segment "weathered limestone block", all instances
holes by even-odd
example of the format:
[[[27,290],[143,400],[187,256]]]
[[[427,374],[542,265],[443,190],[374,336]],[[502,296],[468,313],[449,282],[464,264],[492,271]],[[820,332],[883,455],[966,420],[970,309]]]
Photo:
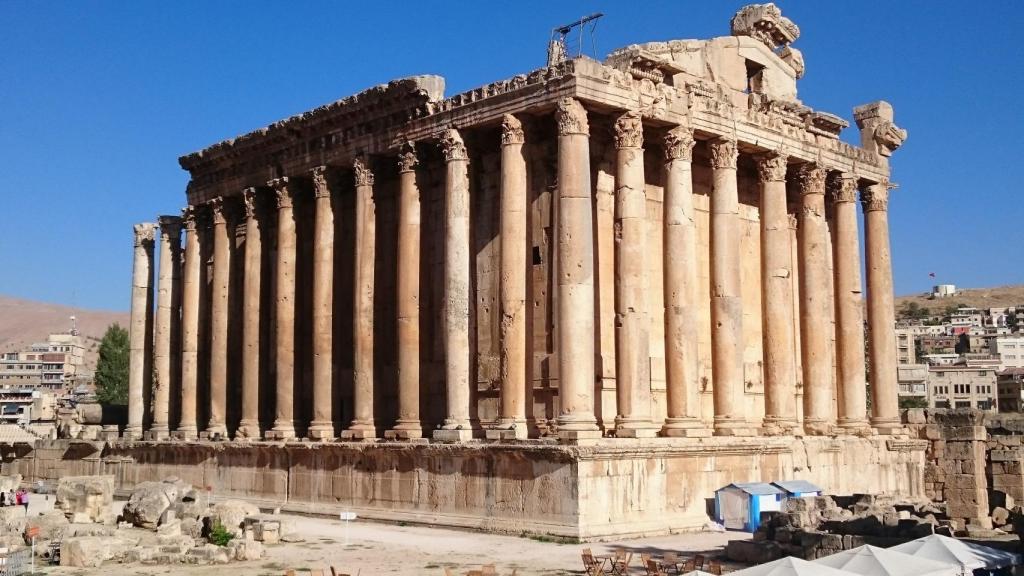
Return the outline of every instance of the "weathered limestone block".
[[[10,533],[21,534],[25,528],[27,520],[25,513],[22,507],[9,506],[5,507],[0,507],[0,534],[5,533]]]
[[[236,536],[243,536],[243,522],[247,517],[257,515],[261,512],[258,507],[250,503],[237,500],[227,500],[216,504],[210,509],[208,528],[212,528],[218,522],[224,526],[227,530]]]
[[[733,561],[754,564],[759,564],[768,562],[779,559],[785,555],[783,549],[775,542],[757,542],[742,540],[731,540],[726,547],[726,554],[729,559]]]
[[[36,540],[37,546],[40,542],[63,538],[62,537],[68,532],[69,524],[65,514],[58,510],[51,510],[37,516],[29,517],[26,521],[22,532],[31,528],[38,528],[39,531]],[[20,510],[20,507],[18,507],[11,510]]]
[[[232,541],[228,547],[228,553],[231,558],[238,561],[260,560],[265,553],[264,545],[257,541],[250,539],[237,539]]]
[[[60,566],[95,568],[101,566],[105,561],[123,559],[128,551],[136,547],[139,541],[119,535],[115,538],[100,536],[78,536],[64,539],[61,543],[61,549]]]
[[[103,523],[112,521],[110,509],[113,497],[115,479],[113,475],[106,476],[88,476],[66,477],[60,479],[56,493],[55,508],[63,512],[68,519],[72,519],[76,522],[94,522]]]
[[[22,477],[19,473],[15,475],[5,476],[0,476],[0,491],[7,492],[18,489],[22,482]]]
[[[185,562],[191,564],[226,564],[230,561],[228,549],[211,544],[192,548],[186,554],[184,558]]]
[[[192,491],[191,485],[176,479],[159,482],[144,482],[136,486],[122,512],[122,519],[138,527],[153,529],[157,527],[163,515],[184,496],[189,495]]]

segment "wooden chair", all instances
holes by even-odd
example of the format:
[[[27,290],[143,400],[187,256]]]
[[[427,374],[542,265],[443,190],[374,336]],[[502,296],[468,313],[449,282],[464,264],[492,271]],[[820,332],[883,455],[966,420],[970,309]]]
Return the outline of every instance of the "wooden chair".
[[[694,570],[703,570],[705,562],[705,557],[701,554],[696,554],[693,559],[694,563]]]
[[[595,558],[590,548],[584,548],[581,554],[582,559],[586,572],[587,576],[602,576],[609,573],[606,567],[609,558],[602,558],[600,561]]]
[[[662,560],[662,565],[664,570],[674,572],[680,574],[679,569],[680,559],[677,553],[669,551],[664,553]]]
[[[721,562],[712,559],[709,563],[707,571],[708,572],[715,575],[721,576],[722,572]]]
[[[682,564],[681,573],[685,573],[693,571],[696,569],[694,559],[688,557]]]
[[[618,576],[626,576],[629,572],[629,564],[632,557],[632,553],[618,547],[614,552],[611,562],[611,572]]]
[[[483,576],[497,576],[497,572],[496,569],[495,564],[482,565],[481,572]]]
[[[648,576],[668,576],[668,575],[661,563],[656,560],[652,558],[648,558],[644,566],[647,572]]]

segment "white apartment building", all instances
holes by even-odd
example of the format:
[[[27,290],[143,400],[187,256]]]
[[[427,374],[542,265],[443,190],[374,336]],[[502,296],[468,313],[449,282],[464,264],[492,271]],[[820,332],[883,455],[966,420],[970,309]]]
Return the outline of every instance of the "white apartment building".
[[[997,411],[997,366],[980,367],[962,366],[930,366],[928,370],[927,392],[929,406],[933,408],[975,408],[980,410]]]
[[[1014,336],[1002,336],[989,340],[989,352],[1000,359],[1000,365],[1001,369],[1014,368],[1024,368],[1024,336],[1018,335]]]
[[[0,386],[23,388],[35,388],[60,389],[72,384],[83,369],[85,350],[81,336],[68,334],[51,334],[45,342],[36,343],[23,350],[0,353]]]

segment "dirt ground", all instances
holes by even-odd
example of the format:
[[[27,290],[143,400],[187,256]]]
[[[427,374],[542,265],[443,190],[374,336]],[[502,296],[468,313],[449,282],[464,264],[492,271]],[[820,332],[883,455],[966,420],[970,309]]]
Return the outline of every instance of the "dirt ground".
[[[300,576],[312,569],[323,569],[328,574],[331,565],[341,573],[354,575],[444,575],[445,567],[460,575],[486,564],[495,564],[498,574],[505,576],[515,570],[518,576],[546,576],[584,574],[580,556],[581,549],[588,547],[596,554],[610,553],[614,548],[621,547],[633,553],[632,574],[647,574],[640,566],[639,553],[646,552],[658,555],[670,550],[690,555],[699,552],[714,555],[721,552],[728,540],[749,538],[749,533],[697,533],[589,544],[564,544],[522,537],[498,535],[420,526],[404,526],[357,520],[350,523],[346,532],[345,523],[335,519],[292,516],[302,542],[268,545],[263,560],[214,566],[118,564],[106,564],[99,570],[57,567],[44,568],[43,574],[82,576],[100,573],[106,576],[155,576],[159,575],[222,576],[229,574],[242,574],[256,576],[282,576],[287,569],[295,569]],[[32,514],[51,508],[53,503],[38,496],[32,501]]]

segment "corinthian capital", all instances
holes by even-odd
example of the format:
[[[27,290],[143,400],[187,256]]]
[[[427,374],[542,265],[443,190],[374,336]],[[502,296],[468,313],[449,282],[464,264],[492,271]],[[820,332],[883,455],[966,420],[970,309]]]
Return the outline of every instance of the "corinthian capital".
[[[182,209],[182,221],[187,232],[191,233],[195,231],[197,227],[197,215],[196,208],[190,205]]]
[[[438,137],[439,144],[442,150],[446,162],[461,161],[468,160],[468,153],[464,142],[458,130],[451,128],[442,131]]]
[[[635,111],[630,111],[621,115],[616,121],[614,127],[614,140],[616,148],[641,148],[643,144],[643,129],[641,116],[639,112]]]
[[[888,207],[889,193],[889,186],[888,182],[880,182],[882,183],[871,184],[865,187],[861,191],[861,198],[862,208],[864,212],[879,211],[887,211]]]
[[[293,188],[290,184],[288,177],[281,177],[269,181],[268,186],[272,188],[275,192],[276,205],[278,209],[292,208],[294,195]]]
[[[358,157],[353,160],[353,169],[355,184],[356,187],[367,186],[374,186],[375,178],[373,173],[369,167],[368,159],[364,157]]]
[[[711,164],[714,169],[736,169],[737,165],[738,152],[736,140],[728,137],[719,137],[709,142],[709,148],[711,156]]]
[[[415,144],[411,141],[406,141],[402,143],[398,157],[398,165],[400,173],[413,172],[418,164],[418,160],[415,149]]]
[[[219,196],[209,201],[208,205],[211,211],[213,218],[213,225],[222,225],[226,224],[226,209],[224,197]]]
[[[801,194],[824,194],[825,190],[825,182],[826,172],[820,165],[813,163],[805,163],[800,165],[798,172],[798,178]]]
[[[182,227],[182,217],[171,215],[162,215],[158,217],[158,223],[162,236],[174,240],[180,238],[180,235]]]
[[[563,98],[557,102],[556,116],[560,135],[568,135],[572,134],[589,135],[589,127],[586,110],[578,100],[571,98]]]
[[[511,114],[504,114],[502,118],[501,131],[501,139],[503,145],[516,144],[523,144],[525,140],[523,125],[520,120]]]
[[[257,203],[257,189],[253,187],[250,187],[243,190],[243,198],[246,216],[248,218],[255,218],[257,215],[258,204]]]
[[[833,172],[829,172],[826,182],[826,188],[829,195],[834,203],[851,203],[856,201],[857,181],[855,176],[849,173]]]
[[[311,171],[311,175],[314,191],[314,196],[317,198],[331,198],[331,192],[329,182],[329,170],[327,166],[322,165],[313,168]]]
[[[756,161],[760,183],[785,181],[787,172],[788,160],[787,156],[778,152],[770,152],[756,157]]]
[[[134,234],[134,246],[152,247],[155,237],[156,224],[152,223],[140,223],[133,226]]]
[[[667,132],[664,138],[664,147],[665,159],[670,162],[675,160],[692,161],[692,152],[695,142],[691,129],[687,126],[676,126]]]

